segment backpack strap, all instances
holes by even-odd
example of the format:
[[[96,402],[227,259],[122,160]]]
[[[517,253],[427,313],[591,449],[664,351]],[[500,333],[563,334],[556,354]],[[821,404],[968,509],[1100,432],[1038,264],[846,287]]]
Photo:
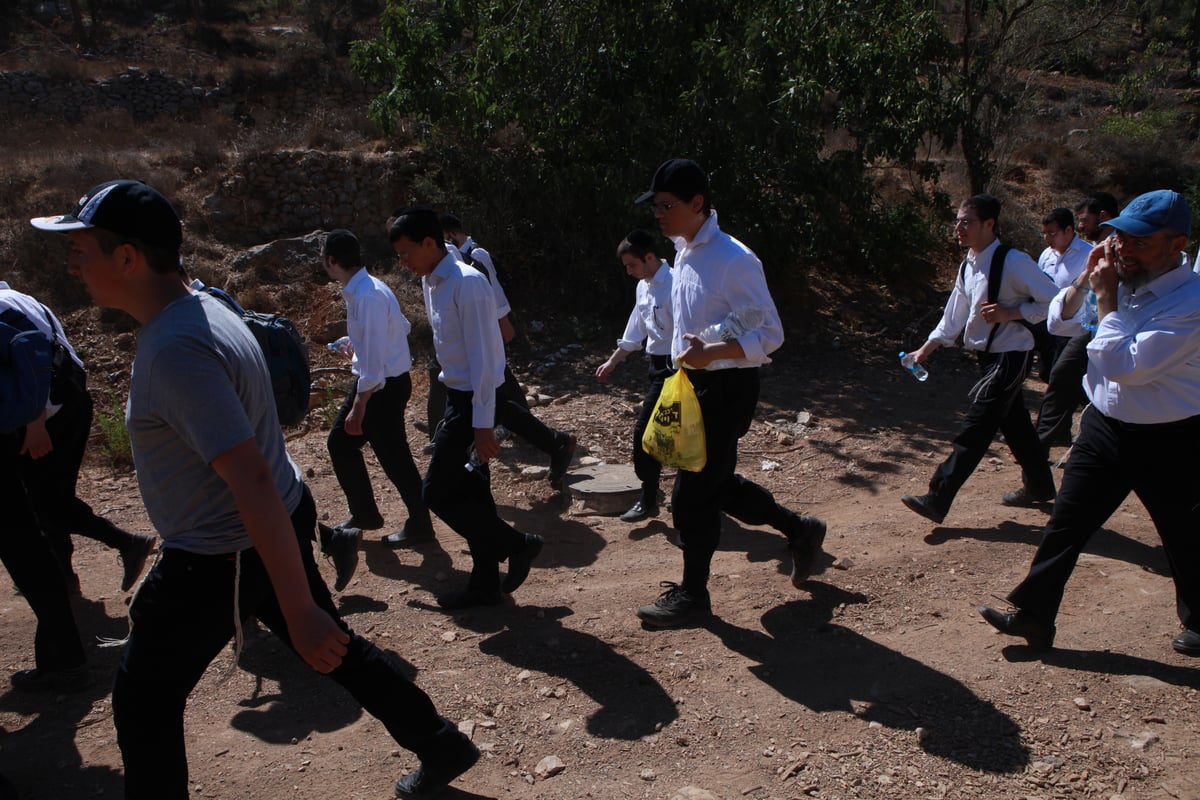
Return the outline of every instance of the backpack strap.
[[[998,300],[1003,274],[1004,264],[1011,247],[1005,244],[1000,244],[993,254],[989,271],[988,282],[987,300],[989,304],[995,304]],[[990,352],[995,336],[1001,323],[994,323],[989,333],[984,352]]]

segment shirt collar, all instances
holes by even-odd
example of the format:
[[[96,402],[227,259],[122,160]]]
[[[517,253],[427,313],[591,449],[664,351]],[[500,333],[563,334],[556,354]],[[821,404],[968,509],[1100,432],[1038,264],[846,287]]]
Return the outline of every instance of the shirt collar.
[[[719,232],[717,213],[715,209],[711,209],[709,215],[690,242],[683,237],[670,237],[678,251],[688,247],[702,246],[712,240]]]
[[[994,238],[992,242],[983,250],[972,256],[969,249],[967,257],[972,263],[977,265],[986,259],[990,264],[990,259],[996,249],[999,245],[999,238]]]
[[[647,285],[652,287],[661,286],[666,280],[669,274],[670,265],[664,259],[660,259],[660,266],[653,276],[645,281]]]
[[[343,288],[342,293],[345,297],[351,294],[356,290],[365,282],[369,282],[369,274],[366,267],[361,267],[350,279]]]
[[[439,262],[431,273],[426,276],[426,280],[432,285],[437,285],[453,275],[457,270],[457,264],[461,262],[448,250],[447,253]]]
[[[1194,277],[1194,273],[1184,267],[1180,263],[1170,270],[1147,283],[1137,294],[1141,295],[1143,291],[1152,293],[1159,298],[1166,296]]]

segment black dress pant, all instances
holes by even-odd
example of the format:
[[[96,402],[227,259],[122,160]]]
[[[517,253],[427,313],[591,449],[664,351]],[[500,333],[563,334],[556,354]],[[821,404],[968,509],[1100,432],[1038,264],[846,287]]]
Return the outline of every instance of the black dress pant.
[[[673,522],[680,535],[684,553],[683,587],[699,594],[706,591],[712,557],[719,543],[722,511],[749,525],[778,525],[790,512],[778,505],[768,490],[736,473],[738,440],[749,430],[758,399],[760,383],[758,367],[718,370],[689,370],[688,375],[696,391],[704,422],[707,458],[705,467],[699,472],[679,470],[672,496]]]
[[[1141,426],[1124,424],[1088,407],[1082,415],[1080,434],[1074,444],[1054,507],[1027,577],[1007,596],[1011,604],[1051,623],[1057,615],[1066,584],[1087,541],[1114,513],[1131,491],[1135,492],[1152,518],[1163,545],[1175,583],[1178,615],[1186,629],[1200,630],[1200,486],[1194,466],[1200,447],[1200,417],[1169,424]]]
[[[487,467],[471,470],[465,469],[474,443],[472,392],[447,389],[445,415],[434,435],[434,450],[423,483],[423,497],[429,509],[466,540],[473,562],[469,588],[487,592],[499,591],[499,563],[525,547],[524,536],[499,517],[491,491]]]
[[[1055,360],[1039,412],[1035,428],[1039,440],[1047,453],[1057,437],[1069,434],[1073,415],[1076,409],[1088,402],[1082,386],[1088,363],[1086,347],[1092,336],[1089,332],[1069,339]]]
[[[413,524],[428,528],[429,514],[422,497],[421,478],[408,445],[405,424],[405,412],[412,388],[411,375],[407,373],[388,378],[384,386],[374,392],[368,401],[361,435],[351,435],[344,429],[345,421],[357,395],[357,383],[352,385],[329,434],[327,442],[335,475],[346,496],[351,516],[362,519],[379,516],[378,506],[362,452],[363,445],[369,443],[386,475],[401,495]]]
[[[932,506],[944,514],[948,511],[957,493],[982,459],[998,431],[1002,432],[1010,449],[1021,467],[1024,486],[1039,497],[1048,497],[1054,494],[1053,478],[1023,399],[1023,385],[1032,352],[1007,352],[998,354],[978,353],[981,377],[971,391],[971,402],[963,428],[953,441],[951,454],[936,470],[929,484]]]

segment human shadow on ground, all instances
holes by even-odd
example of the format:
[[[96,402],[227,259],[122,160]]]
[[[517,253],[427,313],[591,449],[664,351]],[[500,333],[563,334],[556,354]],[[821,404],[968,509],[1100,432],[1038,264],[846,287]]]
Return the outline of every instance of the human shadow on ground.
[[[564,626],[561,621],[575,613],[567,606],[541,609],[523,608],[519,614],[509,613],[504,615],[478,614],[458,619],[458,624],[477,633],[490,634],[479,642],[479,650],[515,666],[561,679],[589,696],[599,707],[586,721],[589,734],[602,738],[632,741],[654,733],[678,718],[678,711],[672,699],[654,677],[642,667],[614,650],[610,644],[590,634]],[[536,680],[530,683],[529,692],[537,691]]]
[[[728,552],[743,552],[750,563],[758,563],[776,561],[777,570],[781,575],[790,576],[792,565],[792,556],[787,547],[787,540],[781,532],[770,526],[752,527],[745,525],[723,514],[721,536],[717,551]],[[815,560],[811,575],[818,575],[824,572],[835,560],[834,556],[822,550]]]
[[[924,729],[918,740],[923,751],[989,773],[1019,773],[1030,760],[1028,749],[1021,743],[1019,726],[1008,716],[951,677],[831,621],[835,609],[844,604],[868,603],[867,596],[811,581],[805,586],[812,592],[812,600],[797,600],[768,610],[761,619],[767,634],[743,629],[715,617],[707,626],[728,648],[757,663],[748,670],[786,698],[817,712],[844,712],[900,730]]]
[[[1194,667],[1182,667],[1111,651],[1055,649],[1048,651],[1036,651],[1024,645],[1008,645],[1001,650],[1003,657],[1010,662],[1040,661],[1044,664],[1077,671],[1118,676],[1145,676],[1176,686],[1200,688],[1200,662]]]
[[[21,790],[21,797],[53,799],[98,796],[120,797],[124,791],[121,771],[106,765],[85,764],[76,743],[77,732],[95,725],[112,726],[111,713],[93,713],[105,707],[121,655],[121,648],[100,648],[97,640],[122,638],[127,633],[125,617],[110,617],[103,602],[73,597],[72,607],[88,659],[93,682],[84,690],[74,693],[23,693],[11,688],[7,675],[0,677],[0,709],[18,714],[27,721],[19,730],[6,731],[0,739],[4,754],[0,761],[6,777]],[[27,631],[32,645],[33,626]],[[35,665],[28,663],[20,666],[29,669]],[[13,602],[23,603],[24,599],[14,598]]]
[[[1148,545],[1136,539],[1125,536],[1107,528],[1100,528],[1091,537],[1083,552],[1088,554],[1122,561],[1139,566],[1155,574],[1169,576],[1170,571],[1162,545]],[[1030,526],[1007,520],[994,527],[982,528],[959,528],[939,526],[925,536],[924,541],[932,545],[942,544],[952,539],[972,539],[989,542],[1025,542],[1036,547],[1041,541],[1043,530],[1042,526]]]

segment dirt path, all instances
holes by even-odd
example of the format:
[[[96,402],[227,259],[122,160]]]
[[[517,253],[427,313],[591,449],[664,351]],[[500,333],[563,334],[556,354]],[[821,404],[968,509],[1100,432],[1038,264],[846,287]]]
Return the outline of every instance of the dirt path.
[[[1200,664],[1169,649],[1178,627],[1165,559],[1144,508],[1129,500],[1095,538],[1068,588],[1055,651],[1039,659],[983,624],[974,607],[1003,595],[1023,576],[1046,518],[1042,511],[1002,508],[998,497],[1019,483],[1019,470],[999,444],[965,488],[944,526],[933,527],[898,504],[901,493],[921,492],[957,424],[971,368],[957,353],[938,354],[928,383],[914,383],[892,361],[832,352],[819,363],[781,360],[767,373],[758,421],[743,442],[741,467],[789,506],[828,520],[827,553],[806,592],[790,587],[782,537],[727,521],[711,584],[715,618],[702,628],[644,631],[632,613],[682,569],[666,516],[633,527],[608,517],[573,515],[562,498],[521,468],[543,465],[536,452],[508,444],[492,479],[503,517],[548,539],[542,558],[513,603],[453,616],[431,609],[432,593],[461,579],[466,559],[461,540],[439,523],[439,545],[418,552],[385,550],[371,534],[359,572],[339,601],[353,627],[404,657],[445,714],[468,724],[486,756],[447,798],[675,798],[751,798],[1200,798]],[[238,670],[222,683],[232,653],[218,659],[193,695],[187,717],[193,798],[386,798],[396,777],[414,764],[341,690],[308,670],[267,634],[253,635]],[[82,695],[46,699],[0,690],[0,766],[31,800],[121,796],[120,766],[107,691],[119,652],[89,646],[98,682]],[[603,355],[576,352],[574,370],[529,377],[568,399],[537,411],[550,423],[577,432],[583,455],[625,463],[641,370],[626,366],[605,389],[588,377]],[[76,560],[85,593],[76,610],[88,636],[120,636],[124,610],[115,555],[81,539]],[[149,530],[132,479],[92,468],[80,490],[105,514],[136,530]],[[340,520],[344,508],[324,450],[324,432],[316,431],[289,441],[325,514]],[[0,634],[9,671],[32,665],[31,614],[12,589],[0,591]],[[403,523],[402,505],[392,488],[380,491],[389,527]],[[554,755],[563,771],[542,778],[537,765]]]

